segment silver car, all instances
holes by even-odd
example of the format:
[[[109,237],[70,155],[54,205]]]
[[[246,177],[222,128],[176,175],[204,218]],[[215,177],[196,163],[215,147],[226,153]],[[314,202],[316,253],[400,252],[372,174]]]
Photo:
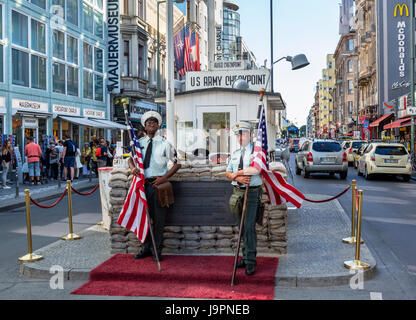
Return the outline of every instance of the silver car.
[[[303,170],[304,174],[304,178],[309,178],[310,174],[315,172],[324,173],[330,173],[331,176],[335,173],[340,174],[340,179],[346,179],[348,172],[348,158],[346,153],[339,142],[332,140],[308,140],[304,142],[296,156],[295,162],[296,168],[296,174],[300,175]]]

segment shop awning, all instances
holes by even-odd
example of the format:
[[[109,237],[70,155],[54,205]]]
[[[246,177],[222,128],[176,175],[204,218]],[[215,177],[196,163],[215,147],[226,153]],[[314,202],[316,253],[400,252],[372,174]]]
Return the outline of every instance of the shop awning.
[[[411,118],[412,117],[409,117],[405,118],[399,119],[391,123],[384,126],[384,130],[390,129],[397,128],[401,127],[402,123],[404,123],[410,120]]]
[[[103,123],[98,122],[90,120],[90,119],[82,117],[61,116],[60,116],[58,116],[62,119],[78,125],[80,125],[98,128],[111,129],[112,127]]]
[[[113,121],[102,119],[89,119],[89,120],[100,123],[101,124],[105,124],[103,125],[110,126],[112,130],[113,129],[128,130],[128,127],[119,123]]]
[[[378,119],[370,124],[369,127],[378,127],[381,122],[388,119],[389,118],[394,115],[393,113],[389,113],[389,114],[383,116]]]
[[[411,123],[411,119],[409,120],[407,121],[409,122],[406,122],[402,123],[400,127],[410,127],[412,122]]]

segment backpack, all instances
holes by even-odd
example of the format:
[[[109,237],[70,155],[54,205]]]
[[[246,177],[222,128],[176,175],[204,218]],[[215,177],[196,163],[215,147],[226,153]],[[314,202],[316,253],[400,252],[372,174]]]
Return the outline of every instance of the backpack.
[[[68,145],[67,150],[69,152],[74,152],[75,154],[76,150],[75,147],[75,143],[71,141],[68,141]]]
[[[98,147],[95,152],[95,155],[98,157],[102,157],[102,154],[101,147]]]

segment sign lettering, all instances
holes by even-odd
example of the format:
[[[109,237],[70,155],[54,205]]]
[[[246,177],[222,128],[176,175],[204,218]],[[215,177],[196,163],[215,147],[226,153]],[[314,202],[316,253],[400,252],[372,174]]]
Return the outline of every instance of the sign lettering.
[[[120,93],[120,23],[119,0],[108,0],[107,9],[108,38],[108,90],[114,93]]]

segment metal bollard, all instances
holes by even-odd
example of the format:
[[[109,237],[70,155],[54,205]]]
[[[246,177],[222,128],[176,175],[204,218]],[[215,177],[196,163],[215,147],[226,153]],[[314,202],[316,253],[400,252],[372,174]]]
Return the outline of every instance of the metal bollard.
[[[358,211],[357,224],[356,245],[355,260],[349,261],[345,261],[344,263],[344,267],[348,269],[357,270],[368,270],[371,266],[367,263],[360,260],[360,245],[361,235],[362,215],[362,211],[363,191],[361,190],[358,191],[359,195],[359,204]]]
[[[28,250],[28,254],[17,259],[22,262],[32,262],[40,260],[44,258],[40,255],[34,254],[32,252],[32,238],[31,227],[30,206],[30,191],[27,189],[25,189],[26,205],[26,218],[27,230]]]
[[[351,226],[352,224],[351,231],[351,236],[343,239],[342,240],[343,243],[351,244],[355,244],[356,242],[356,229],[355,231],[356,220],[355,215],[356,217],[356,191],[357,189],[356,180],[352,180],[352,184],[351,188],[352,192],[352,219]],[[361,241],[361,245],[365,242]]]
[[[67,180],[67,189],[68,203],[69,223],[69,234],[61,238],[63,240],[77,240],[82,238],[82,237],[78,235],[73,233],[72,213],[72,196],[71,181],[69,180]]]

